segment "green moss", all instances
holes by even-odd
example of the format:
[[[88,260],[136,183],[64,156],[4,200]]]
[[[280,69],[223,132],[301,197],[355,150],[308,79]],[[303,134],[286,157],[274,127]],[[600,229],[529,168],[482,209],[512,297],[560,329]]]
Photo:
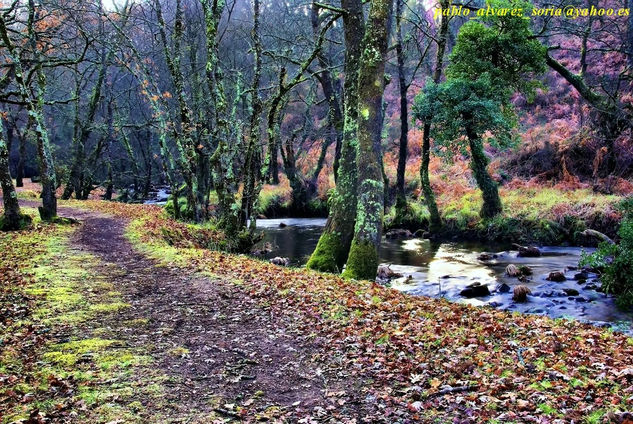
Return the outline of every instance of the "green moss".
[[[331,232],[329,233],[325,233],[321,236],[315,249],[306,265],[308,269],[324,272],[339,273],[346,259],[344,256],[346,252],[343,252],[343,248],[340,236],[335,233]]]
[[[101,303],[90,306],[90,310],[94,312],[100,313],[109,312],[114,312],[119,311],[126,308],[129,308],[131,305],[127,303],[119,302],[113,302],[109,303]]]
[[[66,366],[71,366],[76,364],[81,359],[83,355],[94,354],[102,351],[114,344],[118,341],[95,338],[91,339],[79,340],[56,345],[52,347],[52,351],[48,352],[43,355],[44,360]]]
[[[427,207],[418,202],[407,202],[404,208],[392,207],[384,219],[384,226],[385,230],[396,229],[407,229],[411,231],[415,231],[421,229],[428,228],[430,216]]]
[[[19,219],[18,226],[16,227],[10,225],[6,220],[4,215],[0,215],[0,231],[16,231],[23,230],[30,227],[32,224],[33,220],[30,215],[22,214]]]
[[[351,278],[361,280],[375,280],[378,266],[379,263],[378,252],[375,246],[369,242],[358,242],[354,240],[351,247],[346,267],[342,275],[346,278]]]

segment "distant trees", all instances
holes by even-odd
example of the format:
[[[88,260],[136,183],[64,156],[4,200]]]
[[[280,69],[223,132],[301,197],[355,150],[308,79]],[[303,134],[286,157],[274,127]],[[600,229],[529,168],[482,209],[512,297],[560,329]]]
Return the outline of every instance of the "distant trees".
[[[464,151],[466,141],[471,158],[471,167],[478,185],[482,192],[484,202],[481,212],[482,217],[490,218],[503,211],[496,183],[487,172],[488,160],[484,151],[484,137],[493,144],[508,145],[511,139],[510,131],[516,124],[514,110],[510,102],[511,96],[516,90],[531,95],[537,86],[533,77],[543,72],[545,68],[544,56],[545,48],[532,36],[528,21],[519,17],[506,16],[485,19],[486,25],[480,22],[470,22],[462,26],[450,58],[446,82],[440,84],[429,82],[420,96],[416,99],[415,114],[417,119],[433,125],[436,142],[449,147],[456,146]]]
[[[625,170],[617,168],[618,142],[622,141],[633,128],[633,114],[629,99],[633,84],[633,13],[626,16],[602,16],[590,15],[573,19],[542,19],[535,23],[535,34],[547,48],[545,55],[547,65],[578,93],[584,103],[590,106],[591,130],[593,138],[599,141],[596,158],[601,165],[599,174],[603,177],[620,174]],[[599,7],[618,9],[631,7],[631,1],[609,1],[600,3]],[[591,0],[578,2],[577,7],[582,8],[598,7],[597,3]],[[562,2],[559,7],[565,7],[567,3]]]

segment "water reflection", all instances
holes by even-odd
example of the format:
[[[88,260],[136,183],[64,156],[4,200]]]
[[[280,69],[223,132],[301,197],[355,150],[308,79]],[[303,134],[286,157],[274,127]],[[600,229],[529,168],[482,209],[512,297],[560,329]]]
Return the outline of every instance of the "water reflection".
[[[627,326],[633,319],[633,315],[617,310],[614,299],[594,290],[599,283],[594,274],[585,282],[574,281],[575,269],[584,249],[573,247],[541,247],[543,255],[537,258],[521,258],[506,246],[469,242],[439,243],[421,239],[401,240],[384,240],[381,247],[380,260],[385,264],[389,264],[392,270],[402,274],[403,278],[392,280],[391,287],[411,294],[446,298],[450,300],[478,305],[489,304],[500,309],[547,315],[553,317],[565,317],[594,322],[625,322]],[[278,256],[290,258],[293,265],[303,265],[315,248],[325,223],[325,219],[276,219],[257,221],[258,228],[263,229],[265,235],[263,243],[270,243],[274,249],[266,258]],[[532,292],[527,303],[516,303],[512,301],[512,293],[500,293],[494,289],[504,282],[512,288],[519,284],[526,284]],[[487,284],[491,292],[490,296],[474,299],[465,299],[459,295],[462,289],[474,282]],[[528,282],[520,283],[518,279],[504,275],[507,264],[524,265],[530,267],[533,273]],[[563,271],[568,279],[563,282],[550,282],[546,278],[551,271]],[[477,258],[481,252],[495,252],[497,257],[484,263]],[[566,295],[565,290],[572,290],[575,295]]]

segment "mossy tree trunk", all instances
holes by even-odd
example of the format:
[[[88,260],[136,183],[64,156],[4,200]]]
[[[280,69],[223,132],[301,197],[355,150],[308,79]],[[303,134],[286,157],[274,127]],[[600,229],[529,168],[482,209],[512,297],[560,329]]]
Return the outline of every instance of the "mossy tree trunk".
[[[482,192],[483,204],[480,214],[483,218],[491,218],[502,212],[502,205],[498,190],[498,186],[487,171],[488,161],[484,151],[482,139],[478,135],[471,127],[467,125],[466,130],[469,143],[469,147],[471,152],[471,168],[478,185]]]
[[[262,60],[263,48],[260,31],[260,24],[261,4],[260,0],[253,0],[253,26],[251,35],[253,42],[253,51],[255,64],[251,88],[251,112],[247,147],[246,151],[244,175],[244,186],[241,207],[241,215],[242,225],[246,226],[247,221],[250,220],[250,228],[253,232],[256,227],[256,208],[261,186],[262,174],[261,169],[262,165],[261,136],[261,117],[263,110],[263,103],[260,94],[260,87],[262,72]]]
[[[69,199],[74,191],[77,199],[83,199],[82,190],[86,171],[91,172],[91,170],[86,168],[85,147],[95,125],[95,118],[102,99],[102,92],[108,68],[108,64],[112,61],[115,49],[104,46],[100,53],[100,59],[98,75],[87,105],[85,118],[82,123],[80,116],[80,102],[77,100],[75,112],[75,132],[73,140],[74,151],[70,174],[67,184],[62,195],[62,199]],[[105,35],[104,20],[99,20],[99,33],[102,38]],[[80,97],[81,78],[77,78],[76,88],[75,96]],[[101,9],[101,2],[99,6]]]
[[[436,201],[435,196],[430,183],[429,171],[430,157],[430,138],[431,124],[425,121],[423,128],[420,175],[422,191],[426,205],[430,215],[430,230],[434,232],[439,230],[442,226],[442,222]],[[440,82],[441,78],[449,28],[450,16],[441,16],[440,28],[437,43],[437,48],[435,66],[433,80],[436,84]],[[449,9],[451,0],[442,0],[441,5],[442,9]]]
[[[179,111],[179,128],[174,127],[173,134],[179,153],[179,161],[182,174],[186,184],[187,206],[195,223],[206,219],[207,215],[205,200],[207,195],[205,191],[209,190],[205,182],[204,169],[199,166],[201,157],[206,158],[204,146],[197,146],[196,124],[193,120],[192,112],[187,101],[187,95],[185,91],[184,76],[181,66],[181,50],[183,31],[183,13],[181,0],[177,0],[173,36],[173,50],[171,49],[167,35],[166,25],[163,15],[160,0],[153,0],[159,26],[159,32],[163,47],[163,52],[174,87]]]
[[[405,0],[396,0],[396,32],[397,42],[396,46],[398,77],[400,100],[400,130],[398,160],[397,170],[396,191],[396,214],[400,215],[405,213],[407,203],[405,189],[405,171],[407,159],[408,147],[408,133],[409,127],[408,104],[407,98],[408,86],[406,82],[404,44],[402,31],[403,9]]]
[[[340,272],[347,261],[349,251],[354,233],[354,227],[356,216],[357,192],[357,179],[356,156],[358,116],[358,73],[362,51],[362,41],[364,33],[364,25],[363,4],[362,0],[341,0],[341,5],[345,12],[343,16],[345,45],[346,49],[345,59],[344,106],[344,126],[336,188],[330,199],[330,209],[327,223],[315,249],[306,266],[310,269],[326,272]]]
[[[7,145],[3,137],[0,135],[0,187],[2,190],[3,198],[4,214],[0,219],[0,230],[18,230],[21,226],[22,217],[16,192],[9,171],[9,153]]]
[[[26,152],[27,145],[26,130],[22,132],[19,131],[16,123],[15,129],[18,134],[18,139],[19,143],[18,150],[18,160],[16,172],[16,187],[24,187],[25,170]]]
[[[583,74],[575,74],[547,53],[545,57],[547,65],[565,79],[569,84],[573,86],[588,104],[592,106],[599,115],[598,122],[598,128],[604,139],[604,144],[608,151],[608,155],[607,160],[603,162],[605,166],[604,173],[605,176],[612,175],[616,170],[617,158],[615,150],[615,140],[627,129],[631,128],[632,117],[630,112],[625,109],[616,95],[612,96],[607,96],[597,92],[589,86]]]
[[[384,209],[384,187],[381,142],[383,115],[383,97],[385,85],[385,67],[393,4],[393,0],[374,0],[370,5],[369,20],[363,43],[364,47],[359,74],[358,91],[358,140],[357,149],[358,193],[355,232],[344,273],[345,277],[360,279],[375,279],[378,266]]]

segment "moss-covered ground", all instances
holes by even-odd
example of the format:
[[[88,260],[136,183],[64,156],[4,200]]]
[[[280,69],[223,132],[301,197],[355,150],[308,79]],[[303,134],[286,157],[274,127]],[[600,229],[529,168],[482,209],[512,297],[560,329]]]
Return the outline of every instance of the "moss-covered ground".
[[[2,423],[42,420],[88,422],[146,422],[154,413],[141,405],[151,402],[160,403],[161,388],[149,383],[161,382],[160,375],[151,370],[152,357],[142,348],[133,348],[116,338],[111,325],[118,311],[128,307],[112,284],[112,276],[99,272],[99,259],[73,248],[71,241],[77,225],[49,225],[38,222],[36,210],[26,208],[36,222],[31,230],[0,235],[0,271],[2,309],[0,331],[0,414]]]

